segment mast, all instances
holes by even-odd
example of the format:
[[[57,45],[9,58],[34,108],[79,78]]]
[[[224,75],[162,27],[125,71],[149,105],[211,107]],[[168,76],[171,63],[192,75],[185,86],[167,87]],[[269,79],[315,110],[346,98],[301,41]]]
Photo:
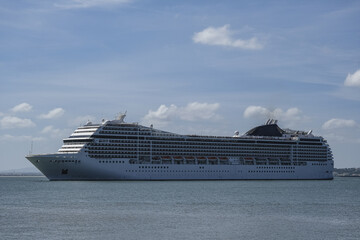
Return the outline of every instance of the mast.
[[[31,144],[30,148],[29,155],[32,155],[33,149],[33,140],[31,140]]]

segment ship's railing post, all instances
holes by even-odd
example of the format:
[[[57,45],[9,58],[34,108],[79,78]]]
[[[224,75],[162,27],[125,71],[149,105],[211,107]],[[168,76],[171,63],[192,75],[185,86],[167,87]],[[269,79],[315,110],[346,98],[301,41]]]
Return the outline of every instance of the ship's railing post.
[[[152,163],[152,140],[150,140],[150,160]]]
[[[137,125],[137,161],[139,161],[139,128]]]

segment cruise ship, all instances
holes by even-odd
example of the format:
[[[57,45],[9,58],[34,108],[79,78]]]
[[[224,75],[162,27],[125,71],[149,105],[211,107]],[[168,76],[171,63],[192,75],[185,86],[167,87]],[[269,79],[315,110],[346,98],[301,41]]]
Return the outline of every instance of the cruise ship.
[[[177,134],[141,125],[137,123],[128,123],[124,122],[125,114],[121,114],[114,120],[104,120],[98,124],[88,122],[84,125],[79,127],[67,138],[63,139],[63,146],[54,154],[31,154],[25,157],[50,180],[258,180],[303,179],[333,179],[333,153],[324,137],[312,135],[312,131],[298,131],[287,129],[281,129],[277,124],[277,120],[270,119],[263,125],[255,127],[241,136],[237,130],[233,136],[206,136]]]

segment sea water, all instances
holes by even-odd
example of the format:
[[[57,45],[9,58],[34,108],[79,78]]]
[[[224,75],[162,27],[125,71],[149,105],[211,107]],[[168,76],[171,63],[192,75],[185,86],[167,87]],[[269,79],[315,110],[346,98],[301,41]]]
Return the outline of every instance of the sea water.
[[[49,181],[43,177],[0,177],[0,239],[168,239],[360,239],[360,178],[336,178],[331,181],[164,181]]]

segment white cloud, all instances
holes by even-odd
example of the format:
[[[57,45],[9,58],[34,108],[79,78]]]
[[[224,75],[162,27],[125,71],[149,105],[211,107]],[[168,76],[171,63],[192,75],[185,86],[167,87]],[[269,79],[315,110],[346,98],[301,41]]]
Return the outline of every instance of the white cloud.
[[[51,134],[58,134],[60,131],[60,129],[56,129],[51,125],[44,127],[42,131],[41,132],[41,133],[46,134],[50,133]]]
[[[351,74],[349,73],[344,83],[345,86],[356,86],[360,87],[360,69],[355,72],[356,73]]]
[[[40,118],[45,119],[51,119],[61,117],[64,113],[65,112],[64,109],[60,108],[56,108],[50,111],[46,114],[42,114],[38,117]]]
[[[209,27],[200,32],[195,33],[193,37],[193,42],[198,43],[210,45],[214,45],[234,47],[237,48],[254,50],[263,48],[263,44],[259,43],[256,37],[247,40],[239,39],[234,39],[232,38],[233,32],[229,30],[230,26],[231,25],[225,25],[219,28]]]
[[[7,134],[3,135],[0,135],[0,141],[7,141],[5,142],[12,141],[42,141],[46,139],[42,137],[23,136],[15,136]]]
[[[34,127],[35,125],[36,124],[29,119],[24,119],[16,117],[10,116],[5,116],[0,120],[0,124],[1,128],[5,129],[14,128],[19,128]]]
[[[187,121],[208,120],[216,120],[220,119],[220,116],[216,114],[216,112],[220,105],[219,103],[212,103],[214,104],[193,102],[194,103],[190,103],[184,107],[179,107],[173,104],[168,107],[166,105],[162,105],[155,111],[150,110],[147,115],[143,119],[143,124],[156,124],[162,126],[166,125],[168,123],[173,120],[179,119]]]
[[[73,126],[77,126],[85,124],[88,120],[89,121],[93,122],[95,119],[95,117],[90,115],[86,115],[84,116],[79,116],[75,118],[70,120],[68,123],[68,125]]]
[[[286,122],[290,122],[299,121],[305,119],[305,118],[302,114],[301,110],[295,107],[294,108],[290,108],[286,110],[282,110],[281,108],[275,108],[274,110],[270,110],[264,107],[260,106],[250,106],[245,109],[244,114],[243,114],[245,118],[255,118],[264,120],[269,119],[275,119],[280,120]]]
[[[348,136],[346,137],[337,133],[326,133],[328,134],[324,134],[323,137],[327,140],[342,142],[348,141],[351,139]],[[353,141],[352,138],[351,141]]]
[[[189,104],[183,108],[180,108],[178,112],[180,118],[184,120],[192,121],[201,120],[213,119],[215,120],[219,119],[219,116],[215,113],[218,108],[220,107],[220,103],[207,104],[209,103],[202,103],[194,102]]]
[[[30,104],[26,103],[21,103],[21,104],[14,106],[11,110],[11,111],[16,112],[27,112],[31,111],[32,107]]]
[[[0,117],[4,116],[4,113],[0,112]]]
[[[326,130],[339,128],[354,127],[356,126],[356,122],[354,120],[338,119],[334,118],[325,122],[322,126],[322,128]]]
[[[41,131],[42,134],[47,135],[53,138],[60,139],[69,136],[69,133],[72,131],[68,129],[59,129],[55,128],[51,125],[48,126],[44,127]]]
[[[268,118],[272,118],[268,115],[270,115],[270,111],[267,109],[263,107],[259,106],[248,106],[244,112],[244,116],[245,118],[249,118],[253,117],[256,118],[261,117],[262,119],[265,115]]]
[[[66,0],[59,3],[54,4],[55,6],[56,7],[66,9],[88,8],[97,7],[106,7],[123,4],[131,2],[133,0]]]
[[[302,115],[302,111],[295,107],[294,108],[290,108],[284,112],[283,113],[281,109],[278,109],[278,112],[274,112],[279,116],[279,118],[284,120],[285,121],[299,121],[304,119],[306,118]]]

